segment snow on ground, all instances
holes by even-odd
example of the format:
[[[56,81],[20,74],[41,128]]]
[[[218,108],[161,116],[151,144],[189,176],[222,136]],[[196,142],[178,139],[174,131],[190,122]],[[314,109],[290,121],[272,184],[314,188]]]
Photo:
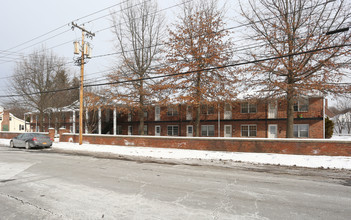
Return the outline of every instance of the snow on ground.
[[[335,135],[330,139],[337,140],[350,140],[351,142],[351,135]]]
[[[243,162],[257,164],[265,164],[289,166],[293,166],[313,168],[349,169],[351,169],[351,157],[339,156],[322,156],[300,155],[279,154],[267,153],[254,153],[232,152],[213,151],[193,150],[180,149],[162,148],[117,146],[113,145],[103,145],[83,144],[81,145],[73,143],[62,142],[53,144],[53,149],[86,153],[105,153],[118,156],[137,157],[140,159],[146,158],[161,159],[169,159],[176,160],[180,162],[187,163],[191,160],[194,164],[194,160],[198,164],[208,164],[208,161],[222,162],[226,161],[231,162]],[[9,139],[0,139],[0,144],[9,145]]]

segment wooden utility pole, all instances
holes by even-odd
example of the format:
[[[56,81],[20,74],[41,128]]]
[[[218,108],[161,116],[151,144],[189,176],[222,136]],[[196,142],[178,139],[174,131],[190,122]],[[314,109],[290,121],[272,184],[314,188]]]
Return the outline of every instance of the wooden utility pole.
[[[79,121],[79,145],[81,145],[83,141],[83,135],[82,137],[83,129],[83,103],[84,93],[83,95],[84,87],[84,83],[83,85],[84,79],[84,72],[85,56],[90,56],[89,51],[90,50],[85,48],[87,48],[86,42],[85,44],[84,39],[85,34],[91,38],[96,35],[95,34],[90,32],[83,28],[72,22],[72,29],[77,28],[81,30],[82,32],[81,52],[81,56],[78,60],[77,58],[77,63],[80,64],[81,69],[80,84],[80,102]]]

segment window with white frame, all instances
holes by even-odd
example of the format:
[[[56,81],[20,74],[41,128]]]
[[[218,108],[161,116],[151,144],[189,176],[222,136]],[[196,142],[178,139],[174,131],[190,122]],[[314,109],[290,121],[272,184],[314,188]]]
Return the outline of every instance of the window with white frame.
[[[155,121],[160,121],[160,106],[155,106]]]
[[[299,137],[297,138],[305,137],[309,137],[309,125],[307,124],[294,124],[294,137]]]
[[[257,125],[241,125],[241,136],[244,137],[256,137],[257,135]]]
[[[224,107],[224,119],[232,119],[232,106],[228,103],[226,103]]]
[[[214,106],[212,105],[203,104],[202,106],[201,104],[201,114],[210,115],[214,114]]]
[[[177,106],[168,106],[167,111],[167,115],[170,116],[174,116],[178,115],[178,113]]]
[[[187,104],[186,111],[186,120],[192,120],[192,113],[193,111],[192,106],[188,105]]]
[[[128,122],[131,122],[132,120],[132,115],[130,111],[128,114]]]
[[[246,102],[242,103],[241,104],[241,113],[257,113],[257,104]]]
[[[214,136],[214,125],[201,125],[201,136],[206,137],[210,137]]]
[[[170,136],[177,136],[179,135],[178,131],[179,133],[179,129],[178,125],[171,125],[167,126],[167,135]]]
[[[148,112],[146,111],[144,111],[144,117],[146,120],[148,116]]]
[[[309,106],[309,100],[306,98],[301,98],[295,102],[294,103],[294,111],[297,112],[308,112]]]

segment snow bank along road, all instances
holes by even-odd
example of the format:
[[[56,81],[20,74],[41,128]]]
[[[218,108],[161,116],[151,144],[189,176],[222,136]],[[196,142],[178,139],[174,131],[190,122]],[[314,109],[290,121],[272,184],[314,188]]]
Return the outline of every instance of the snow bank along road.
[[[238,166],[229,168],[210,166],[195,166],[112,159],[105,159],[75,155],[52,153],[52,150],[37,150],[11,149],[6,146],[0,146],[0,211],[2,219],[201,219],[349,219],[351,212],[351,170],[312,169],[292,167],[262,166],[239,163]]]
[[[156,148],[131,146],[131,147],[122,146],[86,144],[80,145],[73,143],[61,142],[59,143],[54,143],[53,147],[54,151],[93,155],[105,157],[122,157],[137,160],[164,160],[182,164],[215,165],[228,167],[233,166],[237,166],[237,162],[243,162],[257,164],[265,164],[289,166],[293,166],[315,168],[346,169],[351,169],[351,157],[337,156],[322,156],[300,155],[277,154],[269,153],[254,153],[232,152],[208,151],[195,150],[175,149]],[[7,146],[9,146],[9,139],[0,139],[0,144]]]

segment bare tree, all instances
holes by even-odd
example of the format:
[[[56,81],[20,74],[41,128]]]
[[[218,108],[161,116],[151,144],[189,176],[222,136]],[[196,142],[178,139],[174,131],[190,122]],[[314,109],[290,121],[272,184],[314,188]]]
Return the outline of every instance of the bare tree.
[[[172,97],[179,103],[186,103],[195,107],[195,135],[199,137],[200,131],[200,123],[201,105],[212,104],[217,101],[224,101],[236,97],[235,83],[238,81],[233,70],[229,68],[215,68],[227,65],[232,57],[232,44],[229,37],[229,32],[225,30],[224,12],[223,8],[218,8],[218,0],[200,1],[193,1],[189,2],[184,0],[182,6],[182,10],[178,17],[173,29],[169,30],[170,39],[166,42],[167,48],[166,47],[167,58],[166,62],[167,66],[159,71],[167,74],[171,74],[183,72],[191,72],[188,74],[176,75],[166,78],[163,82],[163,89],[169,89],[173,93]],[[211,71],[206,71],[203,69],[211,69]]]
[[[98,127],[99,118],[98,115],[99,108],[103,108],[104,104],[101,97],[96,90],[90,90],[85,93],[84,104],[84,108],[88,111],[84,117],[85,125],[88,129],[88,133],[97,133]],[[88,116],[88,118],[85,117]]]
[[[113,94],[111,98],[116,99],[125,104],[129,109],[134,108],[138,113],[140,122],[139,127],[139,134],[144,135],[144,112],[151,102],[155,94],[152,88],[154,81],[139,80],[148,77],[152,74],[152,65],[157,63],[157,57],[160,53],[159,46],[162,37],[163,25],[163,17],[157,10],[157,5],[155,1],[127,0],[121,7],[121,13],[117,16],[113,16],[113,32],[116,38],[116,48],[120,55],[120,58],[116,66],[114,73],[108,75],[111,81],[131,81],[123,84],[118,84],[109,91]]]
[[[286,137],[293,138],[294,108],[294,103],[299,96],[308,95],[317,92],[343,92],[343,87],[336,85],[343,78],[345,63],[348,63],[349,48],[344,46],[350,42],[351,35],[346,33],[338,33],[327,35],[325,33],[348,26],[351,16],[350,5],[344,0],[329,1],[323,0],[250,0],[247,7],[242,6],[242,13],[250,25],[252,32],[248,32],[250,38],[260,45],[250,52],[249,58],[256,60],[276,57],[265,62],[258,62],[246,69],[251,77],[248,81],[259,93],[270,96],[285,96],[287,101],[287,126]]]
[[[345,128],[348,134],[350,134],[351,132],[351,106],[350,99],[343,98],[343,99],[338,100],[335,109],[336,109],[338,113],[337,115],[333,117],[333,120],[336,126],[335,127],[336,132],[340,134],[342,134]]]
[[[35,51],[27,56],[22,58],[16,65],[14,72],[11,90],[9,91],[19,96],[14,97],[12,101],[19,103],[28,108],[39,111],[40,131],[43,127],[43,121],[44,111],[49,107],[51,107],[55,93],[49,91],[54,91],[56,83],[55,80],[58,74],[61,73],[67,72],[67,69],[64,64],[64,60],[60,58],[52,53],[48,52],[44,49]]]

